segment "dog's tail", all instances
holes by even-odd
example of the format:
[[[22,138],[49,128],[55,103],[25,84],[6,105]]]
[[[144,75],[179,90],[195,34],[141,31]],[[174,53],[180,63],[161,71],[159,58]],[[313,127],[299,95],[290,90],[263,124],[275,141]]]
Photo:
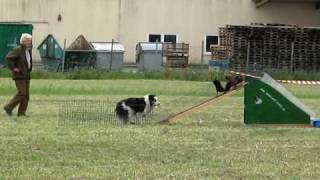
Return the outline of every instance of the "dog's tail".
[[[116,115],[120,121],[122,121],[125,125],[129,120],[129,112],[125,109],[124,108],[122,105],[123,102],[122,101],[117,103],[115,111]]]
[[[225,90],[222,85],[220,81],[215,79],[213,82],[213,83],[215,87],[217,92],[224,92]]]

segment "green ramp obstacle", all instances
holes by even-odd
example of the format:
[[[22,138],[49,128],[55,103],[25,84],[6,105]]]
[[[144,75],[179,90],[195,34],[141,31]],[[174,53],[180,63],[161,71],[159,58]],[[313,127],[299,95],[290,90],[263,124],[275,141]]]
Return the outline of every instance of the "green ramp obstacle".
[[[280,84],[270,77],[268,74],[264,73],[264,76],[261,78],[249,78],[247,84],[245,85],[244,100],[245,107],[244,110],[244,122],[247,124],[310,124],[316,114],[307,107],[293,95]]]

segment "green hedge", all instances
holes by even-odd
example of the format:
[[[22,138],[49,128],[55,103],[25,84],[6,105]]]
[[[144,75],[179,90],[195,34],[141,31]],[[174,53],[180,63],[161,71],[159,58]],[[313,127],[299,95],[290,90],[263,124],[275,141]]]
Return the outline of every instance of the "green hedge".
[[[171,80],[175,80],[198,81],[210,81],[214,79],[224,80],[224,72],[210,72],[205,69],[186,69],[174,70],[169,69],[159,72],[132,72],[114,71],[108,72],[92,70],[80,70],[69,72],[64,73],[60,72],[52,72],[37,70],[32,71],[32,79],[72,79],[77,80],[84,79],[82,80],[95,79],[148,79]],[[272,71],[268,72],[274,79],[291,80],[320,80],[320,72],[314,73],[302,72],[304,71],[299,72],[289,73],[285,71]],[[8,69],[2,68],[0,71],[0,77],[11,77],[11,73]]]

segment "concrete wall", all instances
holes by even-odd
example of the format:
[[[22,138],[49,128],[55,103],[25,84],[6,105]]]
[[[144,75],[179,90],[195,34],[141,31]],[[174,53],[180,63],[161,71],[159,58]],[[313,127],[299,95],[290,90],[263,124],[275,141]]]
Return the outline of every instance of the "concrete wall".
[[[275,23],[276,22],[282,23],[315,26],[320,26],[319,13],[315,9],[313,4],[303,4],[273,3],[266,4],[262,9],[256,9],[255,4],[250,0],[160,0],[124,0],[122,3],[121,40],[126,46],[128,55],[134,53],[134,46],[137,41],[147,40],[147,33],[169,33],[178,34],[179,42],[186,42],[190,43],[190,53],[192,62],[200,62],[201,54],[201,41],[208,35],[218,35],[218,28],[227,24],[249,24],[253,22]],[[210,56],[206,56],[207,60]],[[126,57],[131,58],[131,56]]]
[[[35,48],[39,45],[44,38],[49,34],[53,34],[55,38],[59,41],[59,44],[63,47],[65,37],[67,40],[67,46],[72,43],[79,34],[83,34],[89,41],[111,41],[112,38],[118,38],[118,26],[119,4],[118,0],[93,0],[95,1],[87,0],[0,0],[0,22],[21,22],[19,21],[31,22],[34,26],[34,39],[33,43]],[[34,49],[35,58],[39,59],[38,51]],[[61,13],[62,20],[59,23],[58,16]]]
[[[315,9],[314,4],[308,3],[269,3],[261,8],[256,9],[255,4],[250,0],[0,0],[0,21],[21,21],[32,22],[34,25],[34,47],[37,47],[42,40],[50,33],[54,35],[63,47],[63,39],[67,38],[67,46],[80,34],[84,35],[88,41],[109,41],[113,38],[123,43],[126,49],[125,62],[135,62],[135,46],[137,42],[146,41],[149,33],[161,33],[178,34],[178,42],[183,42],[190,43],[190,58],[192,63],[199,63],[201,56],[201,41],[208,35],[218,35],[218,28],[227,24],[249,24],[253,22],[294,24],[309,26],[320,26],[320,12]],[[62,14],[62,22],[57,21],[58,14]],[[207,55],[206,60],[211,56]]]

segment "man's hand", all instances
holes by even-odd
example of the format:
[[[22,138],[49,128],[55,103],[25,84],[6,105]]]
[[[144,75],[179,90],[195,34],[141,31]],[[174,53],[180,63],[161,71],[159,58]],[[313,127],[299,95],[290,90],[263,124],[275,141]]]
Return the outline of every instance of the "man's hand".
[[[21,71],[17,68],[13,68],[13,71],[19,73]]]

